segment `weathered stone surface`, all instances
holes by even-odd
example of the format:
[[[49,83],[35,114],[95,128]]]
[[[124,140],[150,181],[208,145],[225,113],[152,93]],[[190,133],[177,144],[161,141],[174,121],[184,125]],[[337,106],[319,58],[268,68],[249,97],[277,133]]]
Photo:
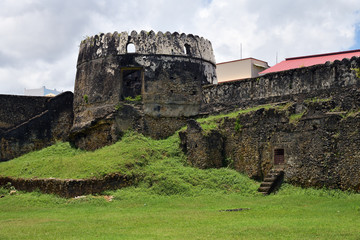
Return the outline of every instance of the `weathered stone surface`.
[[[0,137],[1,144],[0,153],[0,161],[8,160],[22,155],[31,151],[37,150],[51,145],[57,141],[67,141],[73,120],[73,110],[72,112],[73,94],[70,92],[65,92],[53,98],[47,98],[47,101],[42,113],[33,117],[11,129],[4,131]]]
[[[67,197],[65,198],[73,197],[90,194],[95,194],[100,193],[107,190],[112,190],[133,185],[138,181],[137,176],[129,175],[125,175],[114,173],[105,176],[104,178],[98,179],[57,179],[53,178],[47,179],[29,179],[6,177],[0,177],[0,186],[6,186],[10,183],[15,189],[25,191],[30,191],[39,190],[44,193],[52,194],[56,194],[62,197]]]
[[[172,134],[184,124],[186,118],[198,115],[200,108],[202,96],[202,85],[216,82],[215,63],[210,42],[197,36],[174,33],[174,34],[160,32],[156,35],[152,32],[147,33],[143,31],[139,34],[133,31],[129,36],[125,33],[103,34],[84,40],[80,47],[77,69],[74,98],[74,122],[72,130],[72,135],[76,146],[87,149],[94,149],[90,146],[86,147],[92,140],[85,140],[89,132],[87,128],[95,126],[100,119],[111,119],[109,129],[123,129],[121,122],[113,111],[128,100],[136,100],[142,105],[140,110],[133,111],[134,116],[127,116],[127,119],[137,119],[137,129],[147,135],[157,138],[167,137]],[[135,44],[136,53],[127,53],[127,44]],[[115,140],[120,137],[109,136],[109,139]],[[89,138],[95,138],[90,133]],[[126,126],[131,124],[124,122]],[[77,134],[82,135],[76,138]],[[116,131],[111,133],[116,135]]]
[[[315,97],[322,98],[333,97],[342,102],[341,95],[345,95],[352,98],[350,94],[343,94],[352,89],[358,89],[360,85],[360,79],[357,75],[357,69],[360,69],[360,58],[353,57],[351,60],[336,61],[331,64],[316,65],[314,66],[267,74],[261,77],[231,82],[227,82],[216,85],[209,85],[204,87],[201,112],[210,114],[214,112],[230,110],[239,107],[246,107],[259,105],[268,103],[286,101],[301,101],[307,98],[311,98]],[[346,104],[354,105],[358,104],[358,98],[356,102],[346,101]]]
[[[222,135],[216,130],[212,130],[206,134],[201,127],[195,120],[188,120],[187,125],[187,132],[179,132],[179,136],[181,140],[181,147],[188,157],[189,162],[192,166],[197,167],[202,169],[211,168],[219,168],[224,166],[223,144],[224,142]]]
[[[170,55],[197,58],[216,64],[215,59],[210,41],[198,36],[182,34],[176,32],[172,33],[166,32],[165,34],[159,31],[156,35],[153,31],[148,32],[142,31],[139,33],[133,30],[130,34],[126,32],[118,33],[117,32],[97,35],[90,37],[82,41],[80,45],[80,50],[78,62],[84,62],[95,59],[110,56],[127,54],[127,44],[135,44],[136,53],[144,55]]]
[[[5,95],[0,95],[0,103],[1,101],[0,110],[0,134],[5,131],[16,126],[41,113],[45,111],[47,107],[46,107],[50,97],[35,97],[27,96]]]
[[[193,121],[188,121],[188,131],[179,133],[183,149],[187,154],[192,165],[201,168],[231,166],[255,179],[262,179],[274,165],[275,149],[284,153],[285,180],[303,186],[312,186],[359,190],[359,150],[360,58],[355,57],[321,65],[268,74],[258,78],[205,86],[216,82],[215,62],[210,41],[197,36],[175,33],[134,32],[128,33],[101,34],[84,40],[80,46],[75,86],[74,105],[72,109],[72,93],[67,93],[55,98],[8,96],[0,95],[0,137],[1,141],[0,160],[6,160],[52,144],[57,140],[66,140],[69,135],[73,145],[84,149],[93,150],[116,142],[126,130],[132,129],[157,139],[168,137],[183,126],[188,119],[269,103],[294,102],[285,110],[263,109],[244,115],[240,115],[235,119],[225,118],[217,129],[205,131]],[[290,121],[292,114],[304,114],[299,121]],[[127,53],[127,44],[135,44],[135,53]]]
[[[269,110],[261,109],[257,111],[240,115],[234,119],[225,118],[220,126],[222,138],[224,139],[223,149],[218,148],[218,155],[223,154],[224,158],[228,158],[232,160],[236,170],[256,179],[263,179],[274,165],[274,153],[276,149],[283,149],[285,162],[281,165],[285,173],[285,181],[305,187],[324,187],[360,191],[360,147],[360,137],[358,133],[360,128],[360,115],[357,109],[346,116],[341,113],[334,112],[328,108],[334,104],[331,100],[320,102],[304,102],[302,108],[305,112],[301,119],[294,123],[289,120],[296,106],[290,111],[270,109]],[[198,150],[194,144],[204,139],[204,134],[197,128],[191,127],[181,138],[190,162],[201,162],[203,166],[210,163],[207,157],[200,154],[194,155],[188,154]]]

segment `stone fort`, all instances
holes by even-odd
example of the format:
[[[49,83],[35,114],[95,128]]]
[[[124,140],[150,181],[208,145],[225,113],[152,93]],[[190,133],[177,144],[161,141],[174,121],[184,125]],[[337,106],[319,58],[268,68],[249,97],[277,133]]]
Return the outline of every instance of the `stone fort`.
[[[314,66],[267,74],[261,77],[217,84],[215,59],[210,41],[191,34],[136,31],[130,32],[100,34],[83,40],[80,45],[74,93],[66,92],[53,98],[0,95],[0,137],[1,141],[0,160],[7,161],[28,152],[48,146],[60,140],[69,141],[76,147],[88,150],[93,150],[118,141],[126,130],[134,130],[156,139],[165,138],[173,134],[183,126],[188,125],[187,130],[180,132],[181,146],[193,166],[204,168],[229,166],[255,179],[263,179],[276,165],[284,169],[286,181],[297,185],[336,188],[346,190],[360,191],[360,139],[359,135],[360,77],[360,58],[356,57]],[[225,117],[217,122],[217,127],[206,131],[193,119],[263,105],[258,110],[232,117]]]

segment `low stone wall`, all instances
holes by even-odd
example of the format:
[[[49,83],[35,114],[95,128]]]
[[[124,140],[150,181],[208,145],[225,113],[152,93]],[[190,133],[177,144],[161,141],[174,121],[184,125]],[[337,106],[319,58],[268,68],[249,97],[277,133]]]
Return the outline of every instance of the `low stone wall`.
[[[31,191],[38,190],[44,193],[52,194],[56,194],[62,197],[67,197],[65,198],[73,197],[90,194],[95,194],[100,193],[107,190],[113,190],[133,185],[137,180],[136,176],[127,175],[123,175],[114,173],[106,176],[102,179],[82,179],[78,180],[72,179],[29,179],[6,177],[0,177],[0,186],[4,187],[10,183],[15,189],[25,191]]]

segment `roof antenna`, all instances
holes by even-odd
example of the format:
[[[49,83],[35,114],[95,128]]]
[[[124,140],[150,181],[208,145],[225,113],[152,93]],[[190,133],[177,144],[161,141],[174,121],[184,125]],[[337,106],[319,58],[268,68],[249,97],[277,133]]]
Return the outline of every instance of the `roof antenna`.
[[[242,43],[240,43],[240,59],[242,59]]]
[[[276,65],[278,62],[278,52],[276,52]]]

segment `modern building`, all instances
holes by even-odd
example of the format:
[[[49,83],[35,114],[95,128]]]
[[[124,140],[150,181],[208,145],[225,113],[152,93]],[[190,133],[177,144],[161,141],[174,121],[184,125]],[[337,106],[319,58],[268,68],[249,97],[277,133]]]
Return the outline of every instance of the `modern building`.
[[[297,57],[287,58],[283,61],[259,73],[262,75],[269,73],[282,71],[299,68],[303,67],[307,67],[319,64],[324,64],[329,61],[329,62],[333,62],[336,60],[341,60],[345,58],[351,58],[354,56],[359,57],[360,55],[360,49],[356,50],[337,52],[320,54],[316,55],[303,56]]]
[[[25,89],[24,91],[24,95],[31,96],[45,96],[52,97],[57,95],[61,93],[55,89],[54,90],[48,89],[44,86],[43,87],[36,89]]]
[[[264,61],[253,58],[247,58],[243,59],[226,62],[216,64],[216,68],[218,83],[237,80],[245,79],[250,78],[257,77],[259,76],[259,72],[263,71],[269,67],[268,63]]]

